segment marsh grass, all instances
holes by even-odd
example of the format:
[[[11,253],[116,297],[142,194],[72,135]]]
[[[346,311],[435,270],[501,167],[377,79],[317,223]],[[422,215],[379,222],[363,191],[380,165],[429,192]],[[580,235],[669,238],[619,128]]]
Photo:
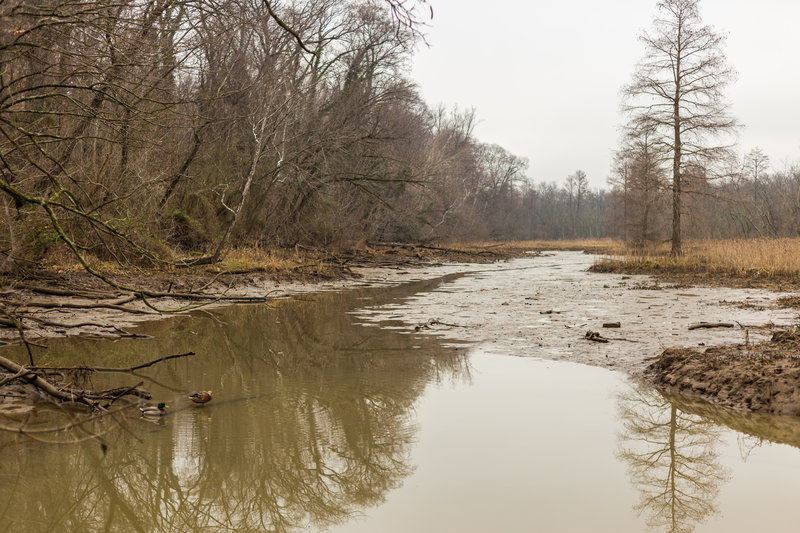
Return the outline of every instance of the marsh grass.
[[[800,283],[800,239],[751,239],[747,240],[693,240],[684,243],[684,255],[672,258],[669,254],[669,244],[665,243],[647,248],[627,248],[623,254],[607,254],[598,261],[596,270],[606,270],[619,269],[637,272],[656,272],[713,276],[748,279],[783,280],[795,280]]]

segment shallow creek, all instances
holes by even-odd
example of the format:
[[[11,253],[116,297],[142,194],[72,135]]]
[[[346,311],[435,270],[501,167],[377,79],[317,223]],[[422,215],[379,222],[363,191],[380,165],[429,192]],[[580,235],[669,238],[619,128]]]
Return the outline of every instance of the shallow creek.
[[[94,386],[130,384],[140,380],[171,407],[167,416],[154,422],[133,417],[115,424],[100,420],[90,430],[103,435],[68,445],[50,442],[80,439],[81,433],[43,434],[22,438],[0,431],[0,531],[182,531],[485,532],[796,531],[800,518],[800,419],[735,414],[664,396],[610,368],[636,370],[663,346],[742,340],[743,330],[685,332],[689,322],[725,320],[750,325],[791,320],[791,314],[773,309],[769,293],[723,289],[654,289],[650,279],[585,273],[591,257],[567,253],[482,267],[466,274],[384,288],[322,293],[269,305],[238,306],[142,325],[136,331],[153,335],[153,339],[108,341],[54,340],[40,362],[126,366],[171,353],[195,350],[195,357],[169,361],[135,375],[93,376]],[[598,346],[581,339],[586,329],[599,330],[602,321],[620,321],[623,327],[606,336],[629,339]],[[205,407],[190,406],[186,392],[212,388],[215,399]],[[414,326],[433,319],[452,325],[414,331]],[[42,424],[60,423],[64,415],[54,409]],[[719,306],[720,299],[749,306]],[[3,351],[22,361],[21,352]]]

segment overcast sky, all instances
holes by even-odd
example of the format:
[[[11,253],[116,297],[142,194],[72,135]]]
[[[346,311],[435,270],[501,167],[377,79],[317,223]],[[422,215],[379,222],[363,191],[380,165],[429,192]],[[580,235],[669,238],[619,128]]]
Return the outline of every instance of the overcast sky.
[[[622,120],[619,110],[619,89],[630,81],[634,66],[644,51],[638,37],[644,29],[650,29],[656,0],[533,0],[524,2],[508,0],[430,0],[434,10],[432,25],[427,31],[429,47],[421,47],[414,59],[413,77],[427,103],[474,108],[479,120],[475,133],[480,141],[498,144],[530,161],[529,176],[535,181],[562,181],[578,168],[586,172],[594,188],[605,187]],[[739,137],[741,153],[759,145],[770,158],[773,170],[800,159],[800,0],[701,0],[702,20],[728,37],[726,50],[729,63],[737,72],[737,79],[727,91],[734,115],[746,126]]]

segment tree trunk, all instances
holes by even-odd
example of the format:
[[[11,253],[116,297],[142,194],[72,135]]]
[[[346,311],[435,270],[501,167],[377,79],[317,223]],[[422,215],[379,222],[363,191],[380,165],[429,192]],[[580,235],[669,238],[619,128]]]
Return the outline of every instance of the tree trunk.
[[[673,104],[674,151],[673,158],[673,213],[672,222],[671,255],[675,257],[682,255],[681,242],[681,162],[682,155],[681,136],[680,96],[681,86],[677,82]],[[680,80],[680,57],[676,66],[676,80]]]

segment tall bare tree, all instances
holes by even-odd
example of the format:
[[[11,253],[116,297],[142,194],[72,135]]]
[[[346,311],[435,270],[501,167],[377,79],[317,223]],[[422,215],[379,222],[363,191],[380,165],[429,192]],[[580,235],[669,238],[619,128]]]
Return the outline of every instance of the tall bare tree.
[[[723,91],[733,78],[734,72],[727,64],[723,48],[725,37],[702,23],[699,10],[699,0],[660,0],[652,30],[643,34],[639,39],[645,44],[645,55],[636,68],[632,82],[622,90],[626,99],[625,110],[633,127],[654,130],[657,136],[656,141],[672,158],[672,224],[671,251],[673,255],[681,255],[682,176],[686,164],[707,166],[727,153],[729,147],[722,140],[738,126],[736,120],[730,116]]]

